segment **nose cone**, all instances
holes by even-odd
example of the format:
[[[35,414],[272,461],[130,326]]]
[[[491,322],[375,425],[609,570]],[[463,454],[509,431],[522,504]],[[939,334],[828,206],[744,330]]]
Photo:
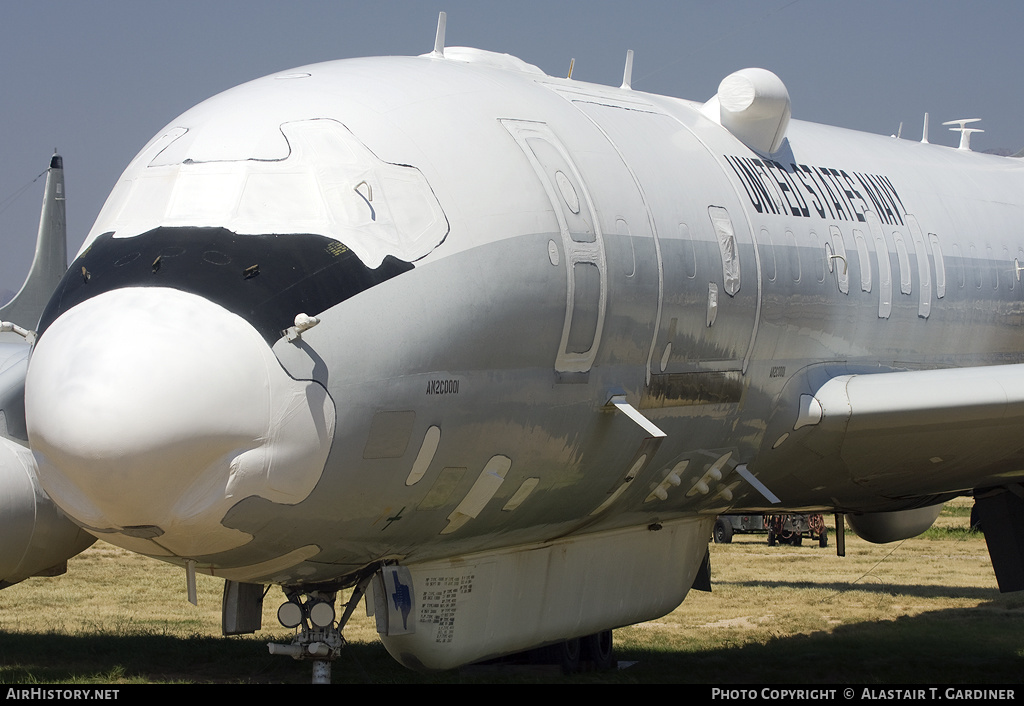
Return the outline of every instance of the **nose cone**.
[[[238,501],[253,494],[278,503],[296,504],[311,492],[322,472],[333,433],[335,408],[321,385],[289,378],[259,334],[245,320],[198,296],[169,288],[116,289],[87,300],[59,317],[39,339],[30,362],[26,386],[26,414],[31,446],[36,456],[42,485],[63,511],[88,528],[104,533],[104,538],[139,551],[139,539],[153,543],[148,553],[193,557],[221,552],[247,543],[252,537],[220,524],[226,512]]]

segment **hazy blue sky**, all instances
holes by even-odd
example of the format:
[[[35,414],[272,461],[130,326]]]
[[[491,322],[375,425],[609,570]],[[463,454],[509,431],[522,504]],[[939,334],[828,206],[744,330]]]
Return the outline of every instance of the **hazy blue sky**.
[[[44,169],[55,146],[65,158],[70,255],[77,251],[121,170],[152,135],[181,112],[213,94],[262,75],[313,62],[359,56],[426,53],[432,49],[438,11],[448,12],[447,44],[470,46],[514,54],[553,75],[564,75],[574,56],[574,79],[618,86],[626,49],[635,49],[634,89],[700,100],[713,96],[722,77],[742,67],[761,66],[776,72],[789,88],[795,118],[890,135],[904,122],[904,137],[920,139],[923,112],[931,112],[931,142],[955,146],[958,138],[939,124],[952,118],[981,117],[985,133],[973,137],[974,148],[1024,148],[1024,94],[1020,79],[1023,55],[1024,1],[867,0],[657,1],[447,1],[177,0],[0,0],[0,229],[0,288],[18,289],[31,261],[43,180],[10,199]]]

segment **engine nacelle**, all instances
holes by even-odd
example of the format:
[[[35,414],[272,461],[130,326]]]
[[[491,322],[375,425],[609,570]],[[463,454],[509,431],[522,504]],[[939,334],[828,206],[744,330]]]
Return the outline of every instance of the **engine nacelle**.
[[[30,450],[4,438],[0,438],[0,533],[3,537],[0,547],[0,588],[5,588],[32,576],[55,575],[65,572],[67,560],[90,546],[96,539],[69,520],[41,489],[36,478],[34,460]]]
[[[859,515],[848,514],[847,518],[851,527],[858,536],[867,541],[874,543],[886,543],[916,536],[927,530],[934,522],[943,508],[943,504],[908,510],[889,512],[870,513]]]

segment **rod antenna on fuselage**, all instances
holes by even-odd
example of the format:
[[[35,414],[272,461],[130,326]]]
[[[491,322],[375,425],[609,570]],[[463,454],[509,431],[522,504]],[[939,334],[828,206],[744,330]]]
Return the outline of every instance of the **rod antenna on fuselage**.
[[[926,112],[924,115],[924,121],[923,125],[922,138],[921,142],[924,144],[929,144],[928,134],[929,130],[929,114]]]
[[[442,11],[439,14],[435,39],[434,49],[431,55],[437,58],[444,58],[445,35],[446,23],[446,13]]]
[[[571,79],[573,71],[575,58],[571,58],[570,60],[570,64],[568,72],[567,79]]]
[[[626,56],[626,60],[621,88],[624,89],[631,90],[632,73],[633,65],[633,60],[634,54],[633,50],[627,50]]]

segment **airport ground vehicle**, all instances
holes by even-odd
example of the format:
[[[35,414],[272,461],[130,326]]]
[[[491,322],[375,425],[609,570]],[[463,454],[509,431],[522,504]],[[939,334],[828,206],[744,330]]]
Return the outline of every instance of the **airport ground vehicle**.
[[[797,546],[801,544],[804,536],[817,541],[821,547],[827,546],[827,531],[822,514],[809,514],[730,515],[719,515],[713,529],[713,539],[715,543],[729,543],[735,533],[744,533],[767,532],[769,546],[773,546],[777,543],[789,543]]]

